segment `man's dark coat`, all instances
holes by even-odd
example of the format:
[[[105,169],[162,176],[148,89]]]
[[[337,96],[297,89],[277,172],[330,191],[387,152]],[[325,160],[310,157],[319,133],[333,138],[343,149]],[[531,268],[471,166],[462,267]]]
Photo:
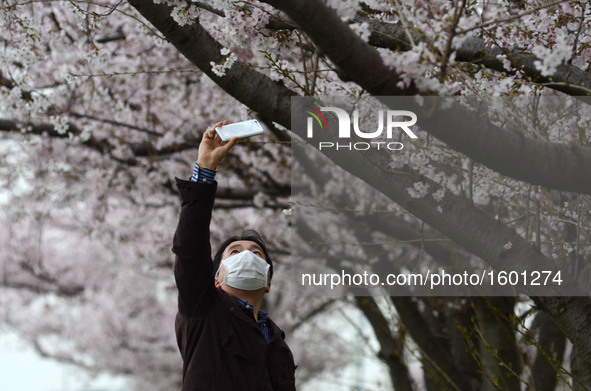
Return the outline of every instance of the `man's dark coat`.
[[[176,255],[174,273],[179,293],[179,309],[176,320],[176,337],[183,361],[182,391],[209,390],[214,391],[295,391],[295,367],[292,354],[284,340],[285,335],[274,322],[269,320],[273,335],[268,344],[253,317],[246,312],[235,298],[214,286],[214,273],[212,264],[209,227],[217,184],[205,184],[176,179],[182,201],[179,221],[173,242],[173,251]]]

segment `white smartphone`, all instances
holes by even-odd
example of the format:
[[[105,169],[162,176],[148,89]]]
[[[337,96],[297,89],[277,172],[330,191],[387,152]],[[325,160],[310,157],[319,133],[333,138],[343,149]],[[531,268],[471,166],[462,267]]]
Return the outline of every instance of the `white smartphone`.
[[[217,133],[223,141],[227,141],[234,137],[245,138],[261,134],[263,133],[263,129],[258,120],[254,119],[230,124],[216,128]]]

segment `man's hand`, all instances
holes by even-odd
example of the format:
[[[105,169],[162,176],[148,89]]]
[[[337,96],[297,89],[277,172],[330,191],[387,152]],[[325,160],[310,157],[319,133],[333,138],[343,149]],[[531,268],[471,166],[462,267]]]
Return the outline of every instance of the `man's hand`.
[[[236,143],[239,139],[238,137],[234,137],[228,141],[222,141],[215,130],[218,127],[228,124],[228,121],[224,120],[215,124],[212,128],[204,132],[199,148],[197,162],[199,166],[211,169],[216,170],[219,164],[224,158],[228,152]]]

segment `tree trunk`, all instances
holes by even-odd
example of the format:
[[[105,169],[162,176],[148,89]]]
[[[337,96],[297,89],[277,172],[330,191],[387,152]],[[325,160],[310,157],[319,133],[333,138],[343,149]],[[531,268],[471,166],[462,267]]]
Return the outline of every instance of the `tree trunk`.
[[[509,391],[519,391],[521,386],[519,378],[522,366],[518,348],[515,337],[515,326],[511,317],[514,312],[515,299],[511,297],[493,297],[489,298],[474,298],[474,303],[478,320],[477,331],[481,336],[480,351],[481,369],[483,373],[482,391],[495,391],[499,389]]]
[[[388,367],[393,386],[396,391],[413,391],[412,383],[410,379],[408,369],[405,363],[403,355],[403,342],[399,340],[399,336],[392,334],[388,322],[384,317],[381,311],[372,297],[362,297],[356,296],[355,299],[358,307],[364,314],[370,323],[374,331],[376,338],[380,345],[380,350],[378,356]]]
[[[532,326],[533,331],[537,334],[537,341],[539,345],[532,371],[533,372],[532,391],[553,391],[557,383],[557,368],[561,367],[566,344],[566,338],[546,313],[540,311],[537,314]]]

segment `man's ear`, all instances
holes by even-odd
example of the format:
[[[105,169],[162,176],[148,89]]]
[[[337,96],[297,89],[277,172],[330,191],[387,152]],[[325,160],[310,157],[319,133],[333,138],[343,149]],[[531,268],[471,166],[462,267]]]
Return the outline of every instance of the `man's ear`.
[[[221,265],[218,270],[215,276],[214,280],[214,284],[216,288],[220,288],[222,287],[222,283],[225,275],[225,268]]]
[[[269,293],[271,286],[271,281],[269,281],[266,288],[265,289],[265,293]]]

